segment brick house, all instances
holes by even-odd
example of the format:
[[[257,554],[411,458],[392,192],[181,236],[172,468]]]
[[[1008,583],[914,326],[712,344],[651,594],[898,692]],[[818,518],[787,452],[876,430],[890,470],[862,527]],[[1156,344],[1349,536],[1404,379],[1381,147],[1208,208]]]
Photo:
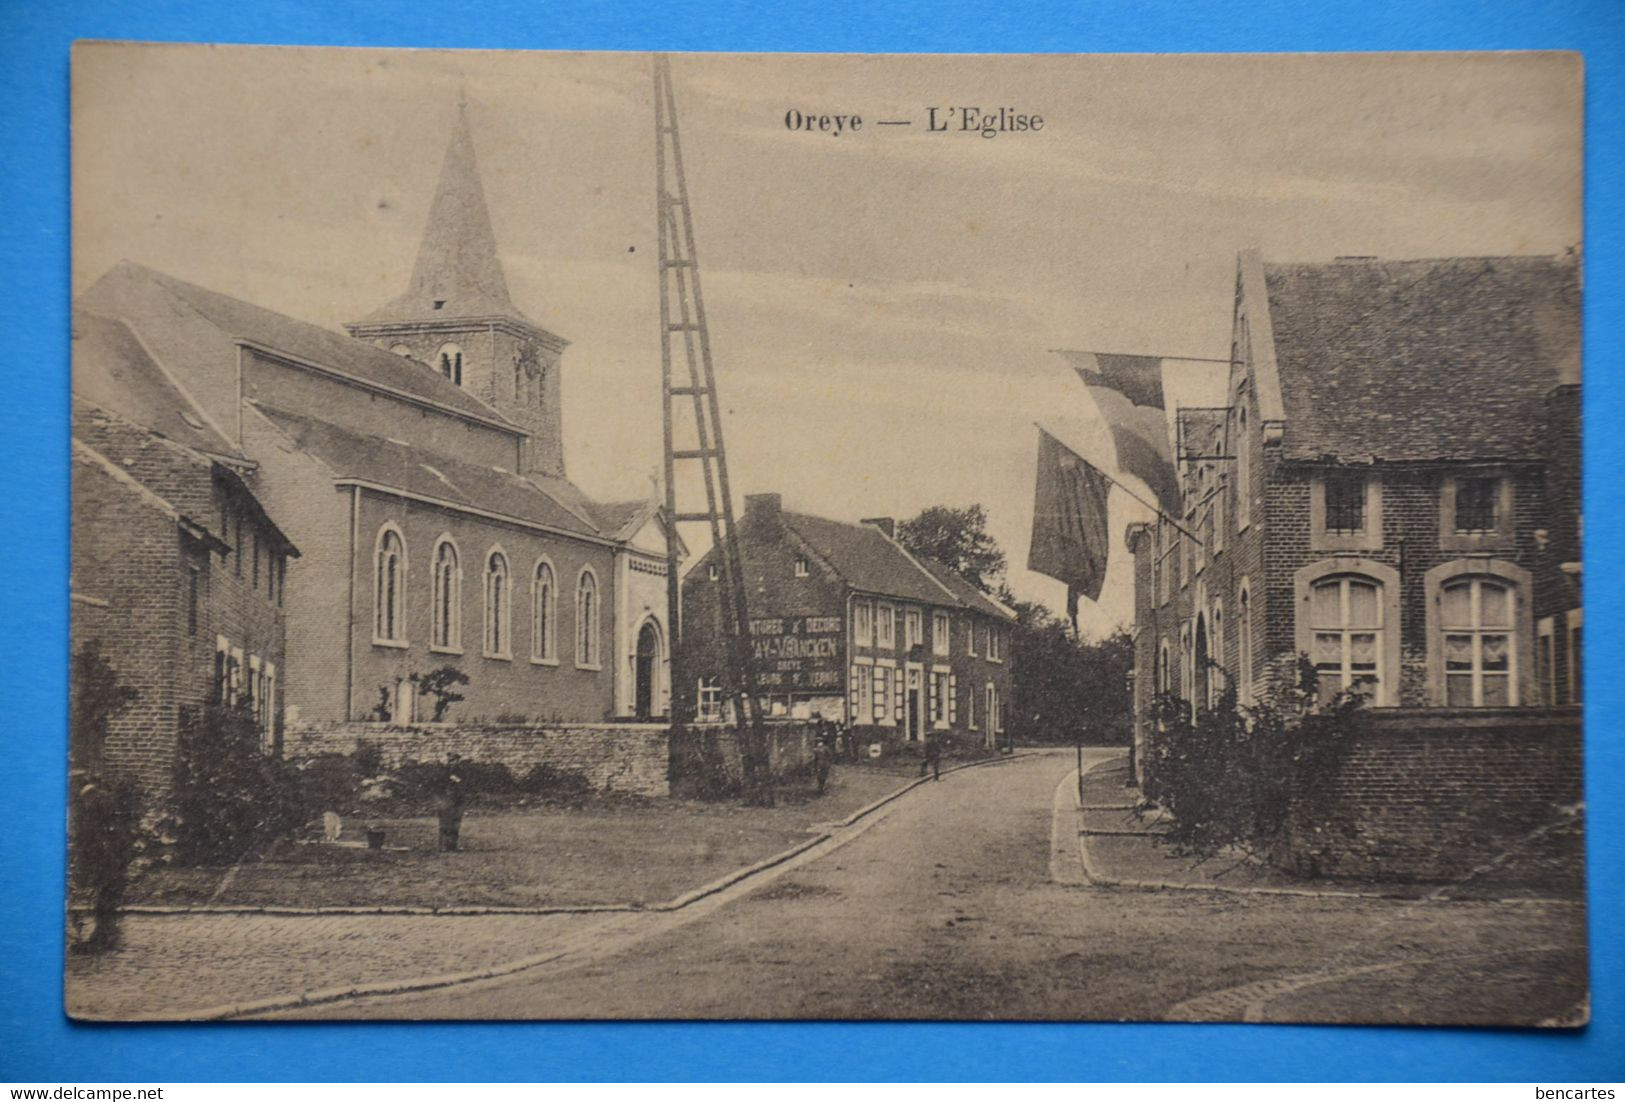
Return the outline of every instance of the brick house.
[[[771,715],[820,716],[849,725],[879,740],[896,743],[920,742],[930,730],[950,733],[960,742],[992,747],[1003,730],[1010,691],[1009,635],[1015,614],[944,567],[914,558],[896,542],[894,521],[877,517],[855,525],[784,510],[778,494],[749,495],[738,529],[759,686]],[[695,679],[700,718],[720,718],[720,689],[723,666],[719,573],[714,551],[701,558],[684,578],[683,604],[687,673]]]
[[[1175,435],[1185,526],[1203,539],[1186,538],[1166,520],[1129,527],[1128,543],[1135,556],[1136,742],[1143,744],[1153,695],[1170,692],[1198,706],[1232,685],[1244,705],[1290,671],[1301,653],[1314,662],[1323,696],[1347,688],[1363,693],[1384,730],[1458,732],[1446,752],[1423,735],[1410,749],[1435,766],[1482,739],[1498,743],[1473,759],[1477,782],[1389,764],[1415,784],[1510,784],[1501,794],[1540,786],[1535,804],[1578,796],[1578,715],[1557,710],[1579,704],[1579,274],[1575,257],[1511,257],[1281,264],[1247,251],[1239,257],[1226,407],[1177,411]]]
[[[565,478],[560,377],[565,340],[525,317],[510,299],[475,159],[467,110],[460,110],[406,292],[340,334],[132,263],[120,263],[81,295],[79,308],[119,322],[245,467],[256,497],[304,552],[290,572],[286,601],[287,655],[282,671],[290,724],[321,725],[367,720],[422,721],[430,714],[413,678],[450,664],[471,679],[449,719],[593,722],[664,714],[669,694],[664,517],[651,503],[595,503]]]
[[[263,746],[274,751],[281,742],[287,563],[299,552],[266,513],[250,484],[252,466],[166,378],[124,325],[81,313],[75,320],[74,347],[77,390],[73,403],[72,480],[74,516],[71,576],[72,639],[75,652],[94,647],[137,697],[113,718],[101,753],[104,764],[134,775],[150,793],[165,791],[173,779],[178,733],[209,704],[249,704],[263,732]]]

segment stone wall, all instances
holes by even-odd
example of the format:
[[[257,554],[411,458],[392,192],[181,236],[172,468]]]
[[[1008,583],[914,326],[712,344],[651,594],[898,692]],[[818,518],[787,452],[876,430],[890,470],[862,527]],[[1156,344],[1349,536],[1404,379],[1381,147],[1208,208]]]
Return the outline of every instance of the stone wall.
[[[669,796],[670,735],[664,724],[599,724],[529,725],[479,724],[394,724],[355,722],[289,725],[285,735],[285,755],[292,759],[329,753],[350,754],[364,741],[377,747],[387,768],[407,760],[438,761],[453,753],[466,760],[502,764],[521,777],[537,764],[584,777],[598,791],[647,796]]]
[[[1326,823],[1295,823],[1286,860],[1302,873],[1367,880],[1457,882],[1473,888],[1515,885],[1574,894],[1584,889],[1584,859],[1580,715],[1575,710],[1390,710],[1368,712],[1370,727],[1357,738],[1333,783]]]

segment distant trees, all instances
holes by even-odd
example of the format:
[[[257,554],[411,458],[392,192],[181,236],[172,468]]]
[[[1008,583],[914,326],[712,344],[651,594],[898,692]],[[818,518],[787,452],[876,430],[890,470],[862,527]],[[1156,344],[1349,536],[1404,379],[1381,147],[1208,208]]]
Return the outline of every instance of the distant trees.
[[[1069,623],[1040,603],[1017,600],[1003,582],[1008,558],[987,530],[985,509],[975,504],[965,507],[933,506],[897,526],[897,540],[912,554],[944,564],[971,583],[1014,609],[1019,617],[1011,641],[1012,675],[1009,728],[1015,740],[1033,743],[1129,743],[1132,738],[1132,693],[1133,649],[1131,635],[1121,630],[1098,642],[1084,643],[1074,634]]]

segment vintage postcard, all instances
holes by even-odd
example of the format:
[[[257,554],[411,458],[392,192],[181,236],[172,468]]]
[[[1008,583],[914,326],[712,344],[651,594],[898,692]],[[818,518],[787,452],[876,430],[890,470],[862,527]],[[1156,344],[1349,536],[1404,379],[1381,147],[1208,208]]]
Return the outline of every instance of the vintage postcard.
[[[67,1012],[82,1019],[1008,1019],[1583,1025],[1588,1019],[1581,699],[1580,382],[1582,64],[1569,53],[1163,56],[641,55],[89,44],[73,54],[72,687]]]

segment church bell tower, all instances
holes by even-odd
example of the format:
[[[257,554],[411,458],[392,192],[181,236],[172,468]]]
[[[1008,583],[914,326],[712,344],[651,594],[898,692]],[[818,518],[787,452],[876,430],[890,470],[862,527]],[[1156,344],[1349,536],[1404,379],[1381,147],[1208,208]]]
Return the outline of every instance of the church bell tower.
[[[407,292],[363,319],[345,326],[351,335],[430,366],[529,432],[523,474],[564,476],[559,368],[567,341],[527,319],[511,302],[475,157],[467,104],[460,105]]]

